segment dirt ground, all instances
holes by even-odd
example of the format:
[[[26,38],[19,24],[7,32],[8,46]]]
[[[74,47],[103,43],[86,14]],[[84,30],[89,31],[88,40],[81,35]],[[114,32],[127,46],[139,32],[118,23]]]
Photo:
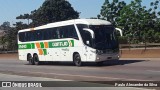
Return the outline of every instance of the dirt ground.
[[[130,49],[132,50],[127,49],[125,50],[121,50],[120,54],[121,52],[121,58],[160,58],[160,49],[150,49],[144,50],[146,49]]]
[[[140,49],[130,49],[132,50],[127,49],[125,50],[121,50],[120,54],[121,52],[121,58],[160,58],[160,49],[146,49],[148,50]],[[0,54],[0,59],[7,59],[11,60],[14,59],[18,59],[18,54],[17,53],[13,53],[11,54]]]
[[[0,54],[0,58],[1,60],[4,59],[2,60],[6,59],[9,60],[7,59],[11,60],[16,59],[17,61],[18,57],[18,54],[17,53],[13,53],[11,54]]]

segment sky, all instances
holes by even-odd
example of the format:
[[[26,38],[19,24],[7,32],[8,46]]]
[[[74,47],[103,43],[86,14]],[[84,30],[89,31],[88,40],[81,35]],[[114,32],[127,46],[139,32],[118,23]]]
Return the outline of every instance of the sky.
[[[3,22],[8,21],[12,24],[15,24],[13,23],[20,21],[15,18],[21,14],[24,14],[29,13],[34,10],[39,8],[45,0],[0,0],[0,26]],[[103,4],[105,0],[68,0],[71,4],[74,9],[79,12],[81,12],[80,17],[81,18],[86,18],[95,17],[100,13],[101,7]],[[145,5],[149,5],[149,2],[146,2],[150,0],[143,0],[143,4]],[[127,3],[131,1],[132,0],[125,0]],[[122,0],[121,0],[119,1],[124,1]]]

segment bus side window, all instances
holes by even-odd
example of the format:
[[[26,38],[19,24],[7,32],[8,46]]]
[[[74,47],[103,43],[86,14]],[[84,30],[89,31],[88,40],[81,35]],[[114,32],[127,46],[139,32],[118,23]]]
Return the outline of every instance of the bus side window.
[[[48,30],[46,30],[50,32],[48,32],[49,38],[50,39],[57,39],[58,37],[56,32],[57,30],[57,28],[51,28]]]
[[[60,31],[59,29],[60,33],[60,38],[68,38],[68,30],[67,26],[60,27]]]
[[[39,30],[40,32],[40,40],[45,40],[44,37],[44,35],[43,30]]]
[[[31,31],[29,32],[30,36],[30,41],[34,41],[33,31]]]
[[[69,31],[68,35],[71,39],[72,38],[79,40],[78,37],[76,30],[74,26],[75,25],[72,25],[68,26],[68,31]]]
[[[49,40],[50,38],[51,40],[50,35],[49,29],[44,29],[43,31],[42,29],[43,37],[44,39],[42,40]]]
[[[59,27],[58,30],[60,31],[56,33],[58,33],[60,38],[64,38],[64,36],[63,29],[64,31],[63,27]]]
[[[46,30],[47,36],[47,40],[48,40],[52,39],[52,35],[51,37],[52,33],[52,30],[50,28]]]
[[[36,30],[34,33],[35,41],[39,40],[38,39],[38,32]]]
[[[46,38],[47,35],[45,30],[42,30],[43,36],[43,40],[47,40],[47,36]]]
[[[60,29],[58,28],[56,28],[56,36],[57,38],[55,39],[60,39],[61,38],[60,35]]]
[[[42,31],[40,30],[36,30],[36,36],[35,34],[36,38],[36,41],[43,40],[43,38]]]
[[[39,37],[38,35],[39,39],[37,40],[43,40],[43,38],[42,31],[40,30],[38,30],[38,33]]]
[[[70,32],[71,34],[69,27],[70,26],[66,26],[64,32],[66,38],[70,38]]]
[[[28,33],[24,32],[24,42],[26,42],[28,37],[27,38],[27,34]]]
[[[33,33],[32,31],[33,41],[36,41],[36,31],[33,31]]]

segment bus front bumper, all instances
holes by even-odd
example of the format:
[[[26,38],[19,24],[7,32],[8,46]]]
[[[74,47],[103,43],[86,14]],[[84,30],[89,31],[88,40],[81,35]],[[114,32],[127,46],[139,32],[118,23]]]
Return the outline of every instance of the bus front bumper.
[[[119,56],[120,58],[119,53],[114,53],[116,54],[107,54],[97,55],[96,60],[96,62],[101,62],[111,60],[119,60]]]

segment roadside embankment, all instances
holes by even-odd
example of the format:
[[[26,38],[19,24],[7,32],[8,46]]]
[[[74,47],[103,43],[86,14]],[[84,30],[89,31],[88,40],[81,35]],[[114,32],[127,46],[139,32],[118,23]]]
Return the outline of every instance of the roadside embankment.
[[[121,58],[160,58],[160,48],[154,48],[152,49],[145,49],[147,50],[143,49],[125,49],[121,50],[120,54],[121,52]]]
[[[4,54],[0,54],[0,60],[13,60],[14,59],[15,60],[16,59],[17,61],[18,57],[18,53],[8,53]]]

